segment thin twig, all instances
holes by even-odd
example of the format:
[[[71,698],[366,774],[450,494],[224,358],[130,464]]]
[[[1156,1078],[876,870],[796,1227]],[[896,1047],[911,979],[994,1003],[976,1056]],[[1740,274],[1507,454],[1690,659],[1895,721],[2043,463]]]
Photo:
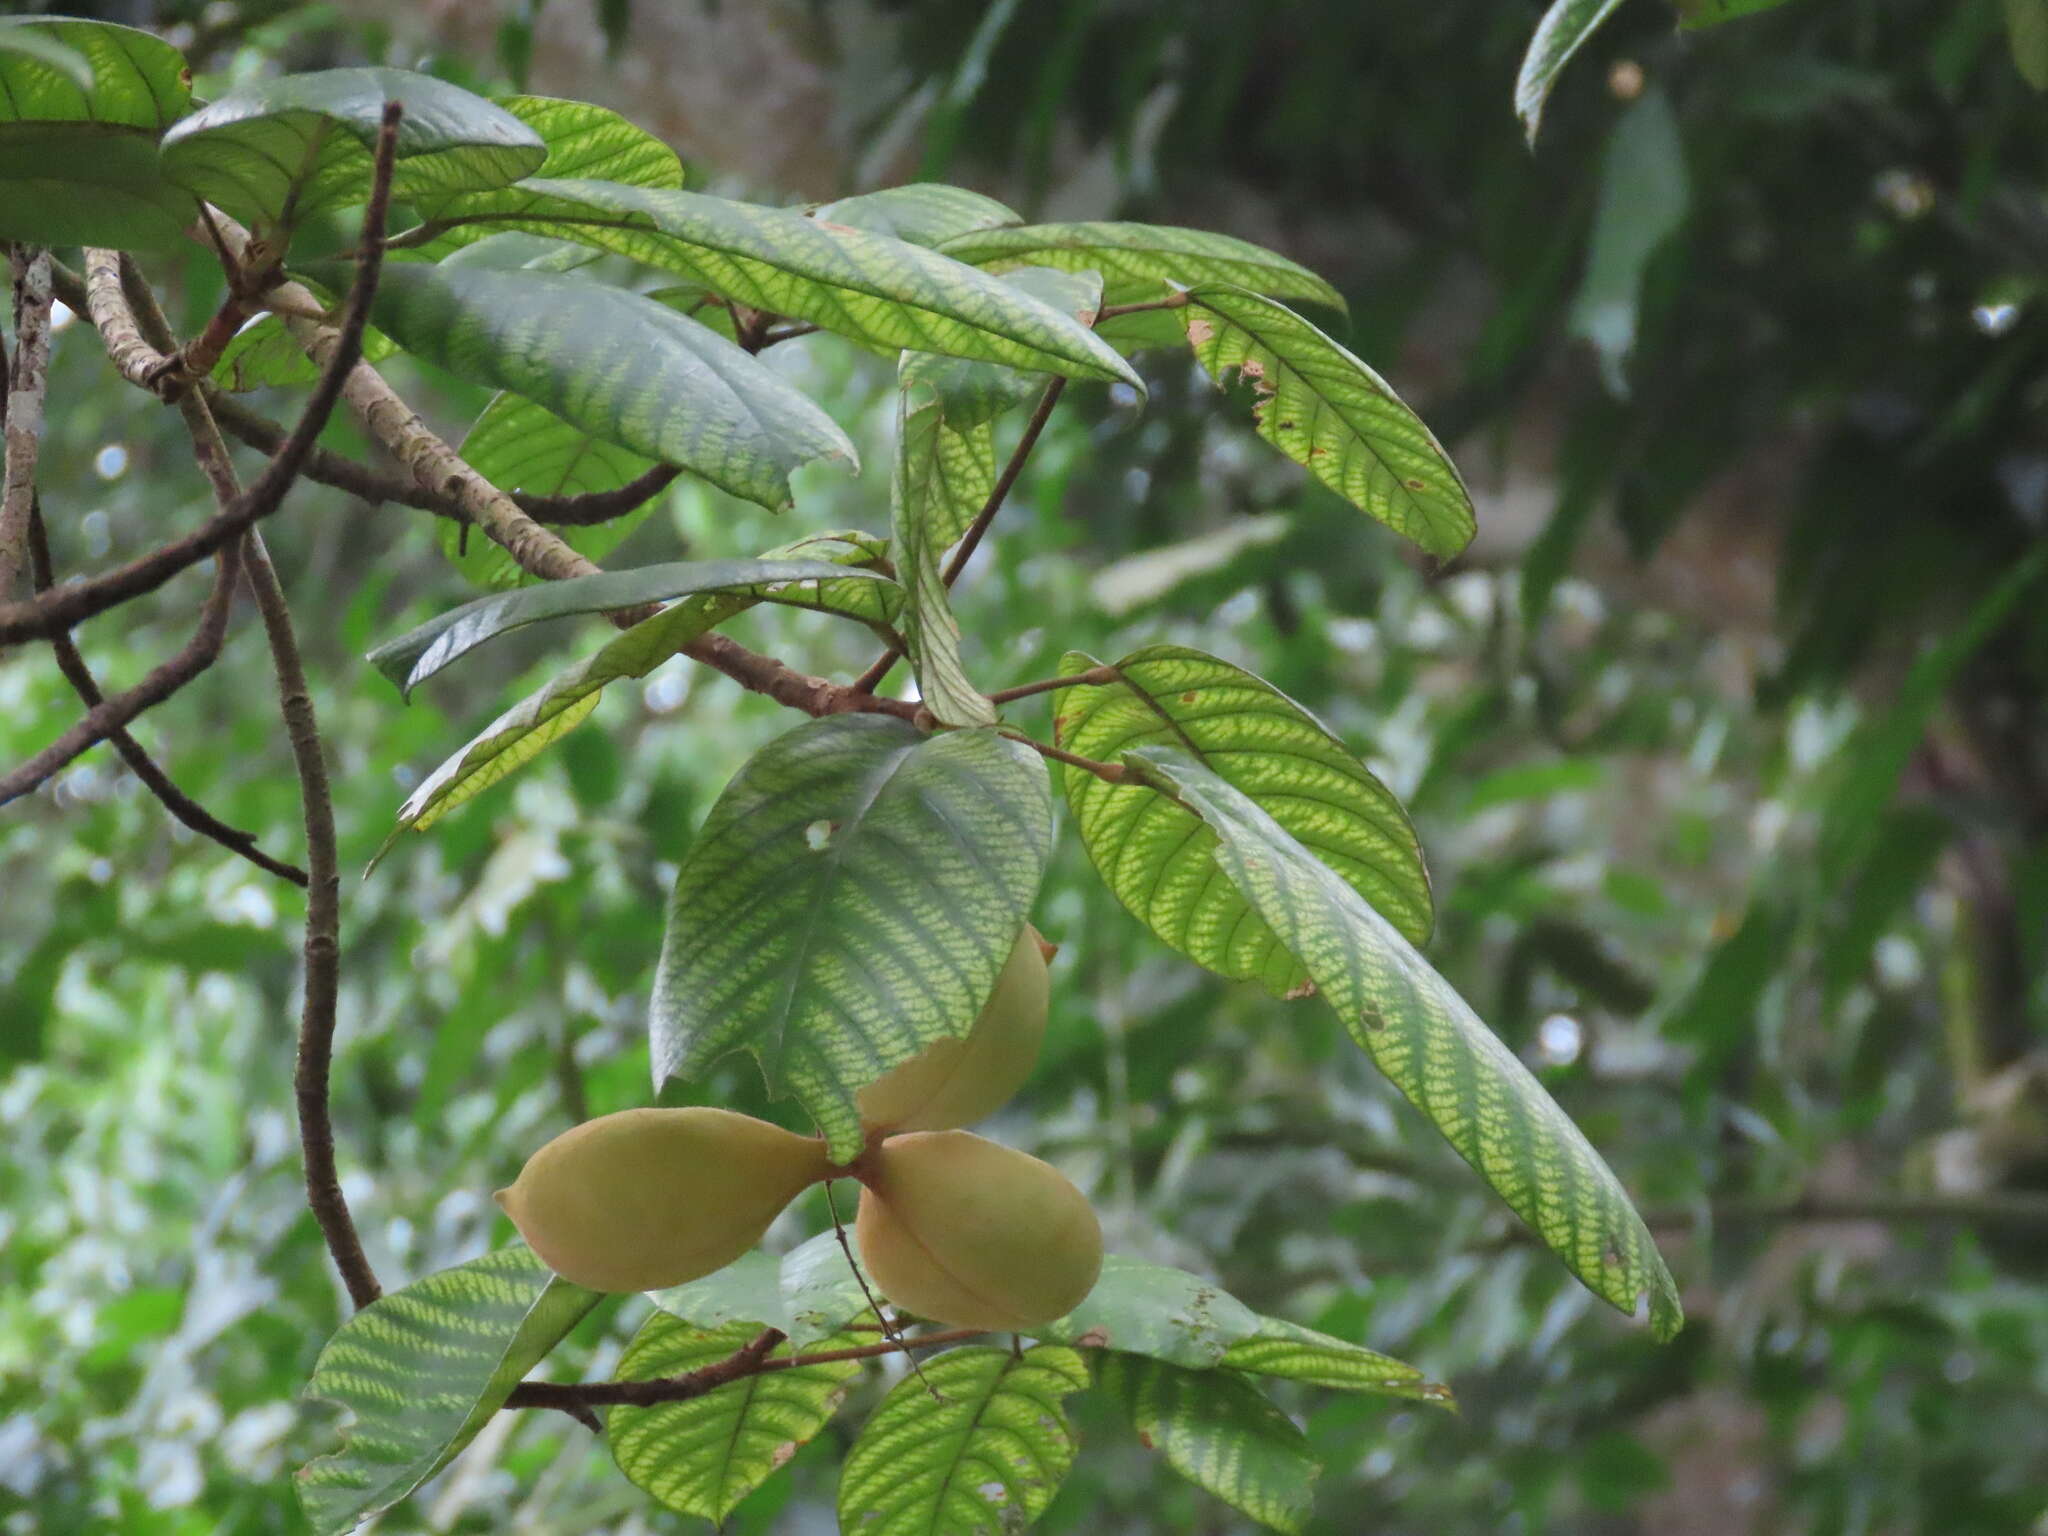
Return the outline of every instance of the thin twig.
[[[332,1050],[337,1023],[339,984],[339,867],[332,798],[317,719],[285,596],[258,533],[248,539],[248,571],[271,650],[283,717],[301,788],[310,876],[303,952],[304,992],[294,1078],[308,1202],[354,1305],[360,1310],[382,1294],[339,1184],[329,1101]]]
[[[1067,384],[1065,376],[1057,376],[1049,382],[1018,443],[983,504],[956,547],[944,571],[943,580],[947,588],[953,585],[972,557],[1022,471]],[[872,693],[884,682],[903,651],[892,645],[851,686],[856,693]]]
[[[1045,757],[1087,772],[1110,784],[1120,784],[1126,781],[1127,771],[1122,765],[1107,763],[1077,755],[1055,746],[1040,742],[1019,731],[1006,730],[1001,734],[1027,745]]]
[[[828,1351],[772,1357],[773,1344],[754,1354],[761,1337],[725,1359],[680,1376],[644,1380],[576,1383],[523,1382],[504,1403],[505,1408],[554,1407],[621,1404],[643,1406],[691,1400],[746,1377],[828,1363],[875,1358],[895,1353],[942,1347],[986,1334],[987,1330],[962,1328]],[[769,1329],[779,1344],[782,1334]]]
[[[229,615],[233,590],[242,565],[239,541],[221,552],[213,587],[201,611],[200,620],[190,640],[176,654],[150,671],[135,687],[106,698],[44,750],[0,778],[0,806],[38,787],[71,761],[176,692],[208,668],[219,655]]]
[[[50,349],[51,281],[50,258],[47,250],[16,245],[11,251],[16,349],[0,373],[4,375],[6,400],[0,408],[0,423],[4,423],[4,472],[0,472],[0,602],[13,595],[25,566],[44,416]]]
[[[1115,682],[1119,676],[1114,668],[1097,667],[1069,676],[1050,678],[1002,689],[988,695],[990,702],[996,704],[1011,702],[1046,692],[1077,686],[1100,686]]]
[[[256,847],[256,835],[221,822],[180,788],[126,729],[115,729],[107,738],[135,775],[179,822],[268,872],[304,888],[308,883],[308,873],[294,864],[274,858]],[[50,642],[60,670],[89,709],[100,705],[105,697],[70,634],[54,636]],[[38,509],[32,512],[28,539],[33,581],[37,591],[48,590],[55,578],[44,525]]]

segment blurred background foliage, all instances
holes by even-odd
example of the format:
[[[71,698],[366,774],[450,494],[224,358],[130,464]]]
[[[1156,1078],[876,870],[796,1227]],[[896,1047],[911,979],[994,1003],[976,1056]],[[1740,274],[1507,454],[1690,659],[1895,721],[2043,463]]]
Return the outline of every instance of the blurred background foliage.
[[[1457,1388],[1463,1414],[1307,1395],[1296,1404],[1324,1464],[1317,1532],[2048,1532],[2048,555],[2048,115],[2009,57],[2001,0],[1804,0],[1714,31],[1680,35],[1657,0],[1628,4],[1564,75],[1532,155],[1509,104],[1538,5],[1477,0],[725,3],[72,4],[72,10],[163,28],[198,64],[202,94],[260,72],[370,60],[606,102],[675,141],[701,184],[769,199],[823,196],[924,175],[980,187],[1037,216],[1126,216],[1228,229],[1306,260],[1349,294],[1352,341],[1452,443],[1480,503],[1480,542],[1436,571],[1255,444],[1184,360],[1160,353],[1150,406],[1077,390],[958,599],[972,667],[987,686],[1051,674],[1061,653],[1181,640],[1252,666],[1321,714],[1412,806],[1442,907],[1431,958],[1545,1078],[1651,1214],[1685,1289],[1690,1326],[1668,1349],[1591,1305],[1316,1010],[1216,982],[1148,940],[1064,841],[1037,920],[1062,945],[1045,1062],[996,1133],[1060,1161],[1097,1199],[1113,1248],[1214,1273],[1241,1298],[1410,1359]],[[289,1089],[300,895],[174,826],[103,749],[0,822],[0,1531],[296,1531],[288,1473],[327,1433],[294,1396],[346,1304],[302,1204]],[[503,1239],[488,1192],[565,1124],[646,1100],[643,1018],[667,877],[725,776],[787,717],[675,662],[528,771],[348,888],[336,1112],[347,1188],[380,1270],[411,1278]],[[361,868],[414,780],[592,635],[527,631],[403,706],[360,655],[465,592],[425,517],[306,486],[269,536],[296,601],[335,761],[344,861]],[[201,516],[203,491],[171,418],[119,384],[83,324],[57,336],[47,508],[63,570],[120,558]],[[502,1415],[455,1468],[382,1530],[673,1531],[584,1432],[546,1415]],[[243,613],[224,662],[138,730],[200,800],[290,856],[299,814],[262,649]],[[793,521],[685,487],[607,563],[753,553],[807,530],[886,526],[886,485],[805,471]],[[1049,1531],[1226,1532],[1237,1522],[1095,1411]],[[891,372],[822,336],[772,353],[886,466]],[[195,600],[188,581],[82,637],[104,684],[129,684],[178,641]],[[78,712],[45,652],[0,660],[0,757],[25,757]],[[832,1431],[734,1517],[741,1531],[829,1531]],[[812,670],[850,678],[867,650],[824,620],[760,608],[735,632]],[[199,252],[151,271],[188,330],[213,307],[219,281]],[[453,434],[484,399],[446,376],[398,379]],[[637,1318],[630,1307],[548,1368],[601,1371]],[[788,1119],[733,1062],[691,1091]],[[824,1224],[805,1203],[776,1232],[789,1241]]]

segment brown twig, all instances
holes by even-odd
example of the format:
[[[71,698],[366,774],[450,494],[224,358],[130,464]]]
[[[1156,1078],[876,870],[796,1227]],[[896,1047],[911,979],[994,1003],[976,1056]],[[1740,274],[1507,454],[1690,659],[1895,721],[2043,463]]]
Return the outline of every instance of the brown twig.
[[[972,557],[1022,471],[1067,384],[1065,376],[1057,376],[1049,382],[1018,443],[975,518],[960,539],[944,571],[943,580],[947,588],[953,585]],[[884,682],[903,651],[892,645],[851,685],[856,693],[872,693]]]
[[[1050,678],[1002,689],[988,695],[990,702],[996,704],[1011,702],[1046,692],[1077,686],[1100,686],[1115,682],[1119,674],[1111,667],[1097,667],[1069,676]]]
[[[35,493],[50,353],[51,275],[48,251],[19,245],[11,250],[16,349],[1,371],[7,400],[0,408],[0,442],[4,442],[4,470],[0,470],[0,602],[14,593],[24,567]]]
[[[272,857],[257,847],[255,834],[232,827],[218,819],[178,787],[127,729],[115,729],[106,737],[138,779],[180,823],[268,872],[304,888],[309,881],[305,869]],[[105,698],[82,654],[68,632],[52,638],[51,645],[60,670],[88,710],[101,704]],[[54,572],[43,521],[38,510],[32,512],[29,533],[32,578],[37,591],[47,590],[54,582]]]
[[[1050,760],[1057,761],[1087,772],[1110,784],[1121,784],[1128,778],[1127,771],[1122,765],[1107,763],[1084,757],[1038,741],[1019,731],[1005,730],[1003,734],[1028,746]]]
[[[221,552],[214,585],[201,611],[200,620],[190,640],[176,654],[150,671],[135,687],[102,700],[51,745],[0,778],[0,806],[38,787],[65,765],[186,685],[213,663],[221,650],[235,583],[242,565],[239,541]]]
[[[1097,311],[1094,323],[1098,325],[1105,320],[1136,313],[1167,310],[1184,307],[1190,300],[1186,292],[1177,292],[1162,299],[1106,306]]]
[[[733,1355],[684,1375],[646,1380],[575,1383],[524,1382],[506,1399],[505,1408],[624,1405],[643,1406],[691,1400],[745,1377],[827,1363],[875,1358],[902,1351],[935,1348],[980,1336],[987,1330],[963,1328],[808,1354],[772,1357],[770,1353],[783,1336],[770,1329]]]

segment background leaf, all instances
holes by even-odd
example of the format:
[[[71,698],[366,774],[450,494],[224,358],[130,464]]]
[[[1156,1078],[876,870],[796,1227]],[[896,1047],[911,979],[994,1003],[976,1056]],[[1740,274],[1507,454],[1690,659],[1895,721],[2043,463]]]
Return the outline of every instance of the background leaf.
[[[1416,835],[1398,801],[1320,722],[1270,684],[1216,657],[1182,646],[1156,644],[1116,662],[1117,681],[1062,690],[1055,709],[1055,737],[1059,746],[1098,761],[1117,761],[1125,751],[1150,742],[1189,752],[1253,800],[1411,939],[1424,942],[1431,929],[1431,894]],[[1102,878],[1123,904],[1159,937],[1206,968],[1233,979],[1256,979],[1280,997],[1298,990],[1308,974],[1241,892],[1215,875],[1214,832],[1185,808],[1139,785],[1109,783],[1091,774],[1062,768],[1065,791],[1082,841]],[[1103,664],[1074,651],[1061,659],[1061,676],[1075,676]]]
[[[1214,287],[1193,291],[1181,313],[1188,340],[1201,364],[1221,386],[1233,370],[1255,390],[1254,416],[1259,435],[1351,503],[1435,555],[1447,558],[1462,551],[1476,530],[1472,502],[1458,472],[1429,429],[1373,370],[1314,326],[1279,303],[1241,289]]]
[[[1085,328],[991,276],[922,248],[867,231],[830,227],[794,211],[766,208],[682,191],[628,187],[592,179],[532,179],[519,189],[520,207],[502,198],[490,216],[508,225],[598,246],[688,277],[732,301],[813,323],[872,345],[947,353],[1080,377],[1119,380],[1142,390],[1142,381],[1116,353]],[[529,192],[543,195],[539,205],[523,201]]]
[[[1690,197],[1682,140],[1668,96],[1653,85],[1615,122],[1604,158],[1599,203],[1585,274],[1569,315],[1572,333],[1589,341],[1596,350],[1609,391],[1620,399],[1629,393],[1625,365],[1636,344],[1640,290],[1649,261],[1684,222]]]
[[[791,505],[788,471],[819,458],[858,468],[857,453],[839,426],[786,379],[719,335],[645,296],[570,276],[470,265],[454,268],[399,264],[386,271],[373,306],[373,316],[400,344],[461,376],[530,398],[584,430],[655,460],[681,465],[730,493],[773,509]]]
[[[1322,995],[1390,1079],[1591,1290],[1631,1314],[1647,1295],[1652,1332],[1659,1340],[1671,1338],[1683,1323],[1677,1290],[1652,1239],[1611,1170],[1531,1073],[1395,929],[1253,801],[1181,752],[1146,746],[1126,756],[1126,765],[1181,800],[1218,833],[1214,856],[1224,872],[1305,966]]]
[[[157,138],[190,110],[190,74],[179,51],[148,32],[100,21],[9,17],[0,22],[0,167],[0,241],[155,250],[174,245],[197,212],[192,196],[165,179],[158,163]]]
[[[352,1413],[341,1450],[308,1463],[297,1476],[301,1503],[318,1536],[337,1536],[404,1498],[448,1462],[470,1441],[518,1383],[603,1297],[555,1277],[523,1244],[516,1243],[389,1293],[351,1317],[321,1350],[306,1395],[336,1402]]]
[[[1087,1364],[1075,1350],[1043,1344],[1017,1355],[1007,1349],[977,1346],[952,1350],[921,1360],[922,1378],[906,1375],[876,1409],[847,1456],[840,1480],[838,1508],[841,1530],[870,1536],[952,1536],[960,1532],[1022,1530],[1046,1510],[1072,1464],[1077,1442],[1062,1406],[1063,1398],[1090,1385]]]
[[[619,1470],[668,1508],[718,1523],[829,1421],[861,1367],[860,1361],[838,1361],[762,1373],[732,1382],[694,1399],[648,1407],[616,1406],[607,1415],[608,1435]],[[618,1366],[619,1379],[643,1380],[684,1374],[727,1358],[758,1335],[761,1328],[744,1320],[708,1331],[659,1310],[642,1325]],[[830,1341],[833,1348],[874,1340],[847,1338]],[[772,1355],[783,1359],[796,1352],[786,1341]]]
[[[1300,1430],[1243,1376],[1228,1370],[1193,1371],[1142,1356],[1111,1354],[1101,1359],[1099,1371],[1102,1388],[1120,1400],[1146,1447],[1159,1451],[1177,1472],[1260,1523],[1281,1532],[1298,1533],[1305,1529],[1313,1500],[1314,1483],[1321,1470]]]
[[[777,738],[748,761],[726,786],[677,874],[655,986],[650,1027],[654,1080],[693,1075],[735,1047],[753,1051],[772,1090],[794,1093],[825,1133],[834,1160],[849,1161],[862,1146],[856,1091],[934,1041],[967,1034],[1029,912],[1050,852],[1051,809],[1044,768],[1030,749],[985,729],[926,736],[904,721],[872,714],[816,719]]]
[[[827,1230],[798,1245],[779,1260],[757,1249],[725,1268],[695,1281],[650,1294],[656,1304],[682,1320],[712,1330],[740,1320],[783,1332],[794,1347],[802,1349],[839,1332],[870,1307],[835,1232]]]
[[[335,69],[274,77],[230,91],[179,123],[161,142],[162,163],[167,177],[234,216],[263,225],[295,224],[312,213],[364,202],[370,190],[373,150],[387,101],[403,104],[392,187],[397,200],[502,185],[535,172],[547,155],[539,136],[515,116],[452,83],[428,75],[377,67]]]
[[[1542,112],[1559,73],[1595,30],[1618,8],[1622,0],[1554,0],[1533,34],[1520,68],[1515,91],[1515,110],[1522,121],[1528,141],[1533,145],[1539,129]]]

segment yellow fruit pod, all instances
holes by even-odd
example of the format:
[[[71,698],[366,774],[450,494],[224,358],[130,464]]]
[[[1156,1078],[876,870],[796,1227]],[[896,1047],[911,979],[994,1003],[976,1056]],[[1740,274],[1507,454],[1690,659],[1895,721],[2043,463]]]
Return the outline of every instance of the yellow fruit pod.
[[[856,1100],[863,1125],[873,1132],[949,1130],[979,1121],[1009,1101],[1027,1079],[1036,1062],[1045,1033],[1049,1002],[1048,962],[1055,950],[1028,924],[1020,934],[988,999],[966,1037],[940,1040],[859,1091]]]
[[[959,1130],[904,1134],[882,1142],[864,1158],[856,1237],[868,1273],[881,1293],[903,1310],[941,1323],[999,1331],[1026,1331],[1070,1313],[1092,1290],[1103,1259],[1099,1223],[1085,1195],[1060,1172],[1037,1158]]]
[[[758,1242],[771,1222],[803,1189],[832,1171],[823,1144],[752,1117],[717,1108],[637,1108],[590,1120],[556,1137],[533,1154],[514,1183],[495,1196],[534,1252],[561,1277],[597,1291],[628,1292],[666,1288],[723,1268]]]

